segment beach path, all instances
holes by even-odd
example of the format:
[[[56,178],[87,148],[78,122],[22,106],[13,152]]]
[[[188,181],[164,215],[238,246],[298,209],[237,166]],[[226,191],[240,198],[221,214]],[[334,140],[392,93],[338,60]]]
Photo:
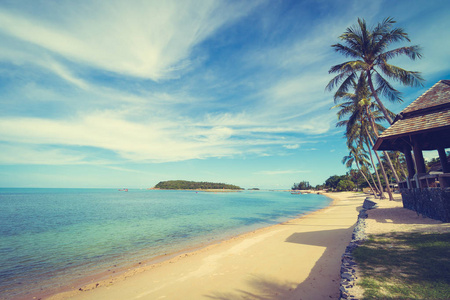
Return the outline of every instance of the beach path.
[[[204,248],[190,253],[180,255],[158,264],[135,269],[105,281],[95,281],[80,292],[77,288],[73,291],[55,295],[49,299],[227,299],[339,299],[339,276],[341,257],[351,238],[353,228],[364,199],[366,195],[351,193],[335,193],[327,195],[334,199],[333,205],[300,218],[245,234]],[[295,201],[301,201],[300,195]]]

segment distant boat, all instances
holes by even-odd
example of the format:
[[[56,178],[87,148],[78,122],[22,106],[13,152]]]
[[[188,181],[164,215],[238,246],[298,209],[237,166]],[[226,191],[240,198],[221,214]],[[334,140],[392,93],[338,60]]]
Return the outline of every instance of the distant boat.
[[[123,191],[128,192],[128,189],[126,188],[124,189],[120,189],[117,191]]]

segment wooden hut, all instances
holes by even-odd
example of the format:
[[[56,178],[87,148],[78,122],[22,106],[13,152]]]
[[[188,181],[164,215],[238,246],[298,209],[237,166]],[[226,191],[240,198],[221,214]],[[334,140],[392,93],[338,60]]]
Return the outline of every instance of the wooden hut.
[[[411,209],[429,217],[450,223],[450,166],[446,153],[446,148],[450,148],[450,80],[441,80],[433,86],[404,109],[401,113],[397,115],[392,125],[382,133],[375,143],[374,150],[402,151],[405,155],[408,171],[408,179],[399,185],[402,196],[404,207]],[[440,158],[441,168],[437,172],[427,173],[422,150],[437,150]]]

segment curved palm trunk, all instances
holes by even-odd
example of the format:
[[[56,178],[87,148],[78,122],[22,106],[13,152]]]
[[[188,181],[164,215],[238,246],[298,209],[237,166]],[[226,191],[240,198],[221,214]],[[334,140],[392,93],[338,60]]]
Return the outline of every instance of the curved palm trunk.
[[[381,193],[378,188],[376,184],[375,180],[371,172],[368,172],[370,176],[374,187],[377,193],[377,194],[381,194]],[[366,166],[368,170],[370,169]]]
[[[389,165],[391,169],[391,171],[392,171],[397,184],[401,181],[400,180],[398,176],[397,172],[387,152],[388,151],[383,151],[384,154],[387,159]]]
[[[401,164],[399,155],[398,154],[395,158],[397,165],[398,163],[399,168],[401,171],[405,179],[409,177],[408,176],[402,164]]]
[[[386,108],[385,107],[380,99],[379,99],[377,94],[374,88],[372,81],[371,74],[370,70],[367,70],[367,77],[369,86],[371,90],[372,94],[377,102],[387,121],[391,124],[393,123],[393,121],[389,115]]]
[[[395,178],[397,184],[399,184],[400,181],[396,170],[393,165],[391,160],[387,152],[385,151],[383,151],[384,154],[392,172]],[[374,133],[376,138],[378,139],[379,135],[377,130],[376,129],[375,121],[374,120],[372,115],[369,111],[368,106],[366,106],[366,113],[369,117],[370,122],[372,126],[372,129]],[[373,141],[372,143],[372,148],[373,146]]]
[[[377,152],[375,150],[375,154],[380,165],[383,177],[384,177],[386,184],[386,189],[389,196],[390,201],[392,201],[394,200],[391,189],[390,188],[390,183],[381,160]]]
[[[375,196],[376,192],[377,191],[375,191],[370,183],[370,182],[364,173],[359,167],[358,161],[357,163],[356,161],[356,165],[357,167],[359,172],[361,173],[368,184],[371,190],[372,190]]]
[[[390,184],[387,176],[383,165],[381,160],[377,152],[378,151],[374,151],[375,154],[379,163],[382,173],[386,183],[386,189],[388,193],[390,201],[393,201],[394,199],[390,188]],[[374,145],[371,137],[367,131],[368,136],[371,146],[372,149]]]
[[[366,136],[365,141],[366,145],[367,143],[368,150],[370,157],[372,165],[375,171],[378,183],[378,187],[380,192],[380,199],[384,199],[385,197],[383,191],[383,186],[382,186],[379,174],[375,164],[374,164],[371,147],[371,143],[370,145]],[[374,129],[374,121],[370,113],[367,105],[366,104],[365,111],[366,109],[366,114],[369,120],[369,122],[372,126]],[[367,125],[364,129],[366,133],[367,136],[370,137],[369,131],[367,127]],[[362,121],[361,119],[361,123],[363,123]],[[376,151],[374,151],[375,153],[376,155]]]
[[[370,150],[370,146],[367,142],[368,150],[369,154],[373,168],[374,168],[377,179],[379,192],[380,192],[380,199],[384,199],[385,197],[383,193],[383,190],[381,182],[377,168],[375,166],[371,149]]]

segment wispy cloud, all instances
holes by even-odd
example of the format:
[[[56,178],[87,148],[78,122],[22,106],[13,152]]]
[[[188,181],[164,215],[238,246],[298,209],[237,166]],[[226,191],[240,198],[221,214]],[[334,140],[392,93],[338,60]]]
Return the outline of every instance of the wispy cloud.
[[[309,173],[312,171],[306,170],[266,170],[268,171],[263,171],[257,172],[254,174],[263,175],[275,175],[290,174],[305,173]]]
[[[12,145],[19,144],[56,146],[67,147],[90,147],[102,149],[114,152],[123,160],[157,162],[186,160],[195,158],[200,159],[211,157],[223,157],[262,152],[269,146],[277,145],[281,147],[290,140],[273,136],[256,135],[248,130],[223,126],[214,126],[204,123],[200,125],[191,123],[187,120],[179,120],[153,119],[149,122],[134,122],[126,119],[124,115],[111,111],[97,112],[73,117],[67,120],[52,120],[37,118],[6,118],[0,119],[0,133],[3,141]],[[11,151],[9,155],[11,162],[29,163],[23,154],[18,160]],[[84,163],[83,157],[77,154],[70,162]],[[90,162],[101,159],[95,157],[86,157]],[[68,163],[68,155],[63,157],[62,163]],[[42,156],[33,154],[33,161]],[[52,161],[61,156],[54,155]],[[73,154],[78,150],[72,149]]]
[[[299,147],[299,145],[297,144],[291,144],[287,145],[283,145],[284,148],[289,149],[298,149]]]
[[[43,2],[37,9],[43,11],[42,15],[27,11],[19,12],[0,9],[0,30],[6,35],[44,50],[53,59],[60,57],[89,66],[122,74],[159,80],[176,76],[179,71],[186,68],[191,64],[189,56],[193,48],[221,27],[243,16],[258,3],[254,2],[238,3],[228,5],[215,1],[186,1],[133,1],[129,2],[117,1],[91,1],[87,3],[58,3],[58,15],[64,16],[64,20],[50,15],[55,8],[51,2]],[[38,62],[40,57],[34,57]]]
[[[48,77],[48,71],[61,79],[61,83],[56,83],[51,96],[60,115],[46,118],[45,114],[20,116],[23,111],[17,110],[19,116],[1,118],[2,141],[10,145],[40,145],[41,149],[54,149],[59,145],[63,147],[88,147],[110,151],[122,160],[158,162],[233,156],[249,154],[270,155],[270,147],[294,149],[305,142],[297,133],[320,134],[329,131],[331,120],[328,112],[317,112],[327,104],[327,98],[322,89],[326,79],[317,70],[316,75],[295,72],[261,88],[266,79],[251,89],[242,95],[250,101],[251,107],[239,102],[233,109],[216,110],[219,103],[212,91],[201,96],[191,87],[176,85],[168,79],[178,78],[194,67],[201,73],[207,71],[194,65],[193,51],[205,40],[248,14],[265,1],[239,2],[232,3],[205,1],[161,2],[136,1],[134,6],[117,0],[107,3],[94,1],[88,5],[82,4],[76,6],[63,2],[58,8],[60,14],[52,14],[54,7],[48,2],[37,8],[43,13],[34,14],[32,10],[12,10],[0,8],[0,33],[6,41],[0,48],[0,59],[12,62],[20,67],[30,65],[40,68],[41,74]],[[304,43],[294,39],[279,46],[262,49],[263,56],[254,55],[250,61],[266,68],[290,69],[315,62],[298,53],[314,53],[313,49],[326,41],[322,35]],[[142,82],[114,87],[95,73],[106,74],[107,79],[132,81],[127,76],[141,77],[167,83],[158,85],[151,83],[154,90],[143,87]],[[53,155],[54,159],[61,157],[61,163],[79,163],[99,161],[95,153],[86,153],[79,149],[73,149],[70,156]],[[27,82],[31,105],[46,89]],[[247,86],[258,77],[247,75],[239,88]],[[283,52],[289,54],[289,61],[277,61]],[[64,81],[73,87],[57,92]],[[40,155],[36,155],[42,162],[51,161]],[[220,91],[223,87],[218,82],[212,81]],[[28,162],[11,157],[11,161]],[[243,51],[241,60],[250,53]],[[118,75],[108,75],[109,71]],[[264,55],[269,59],[262,61]]]
[[[33,164],[56,165],[64,165],[83,164],[86,157],[84,154],[78,152],[65,149],[51,147],[43,145],[34,145],[18,143],[9,144],[7,143],[0,143],[0,164],[7,165],[15,164],[19,165],[24,164]]]

